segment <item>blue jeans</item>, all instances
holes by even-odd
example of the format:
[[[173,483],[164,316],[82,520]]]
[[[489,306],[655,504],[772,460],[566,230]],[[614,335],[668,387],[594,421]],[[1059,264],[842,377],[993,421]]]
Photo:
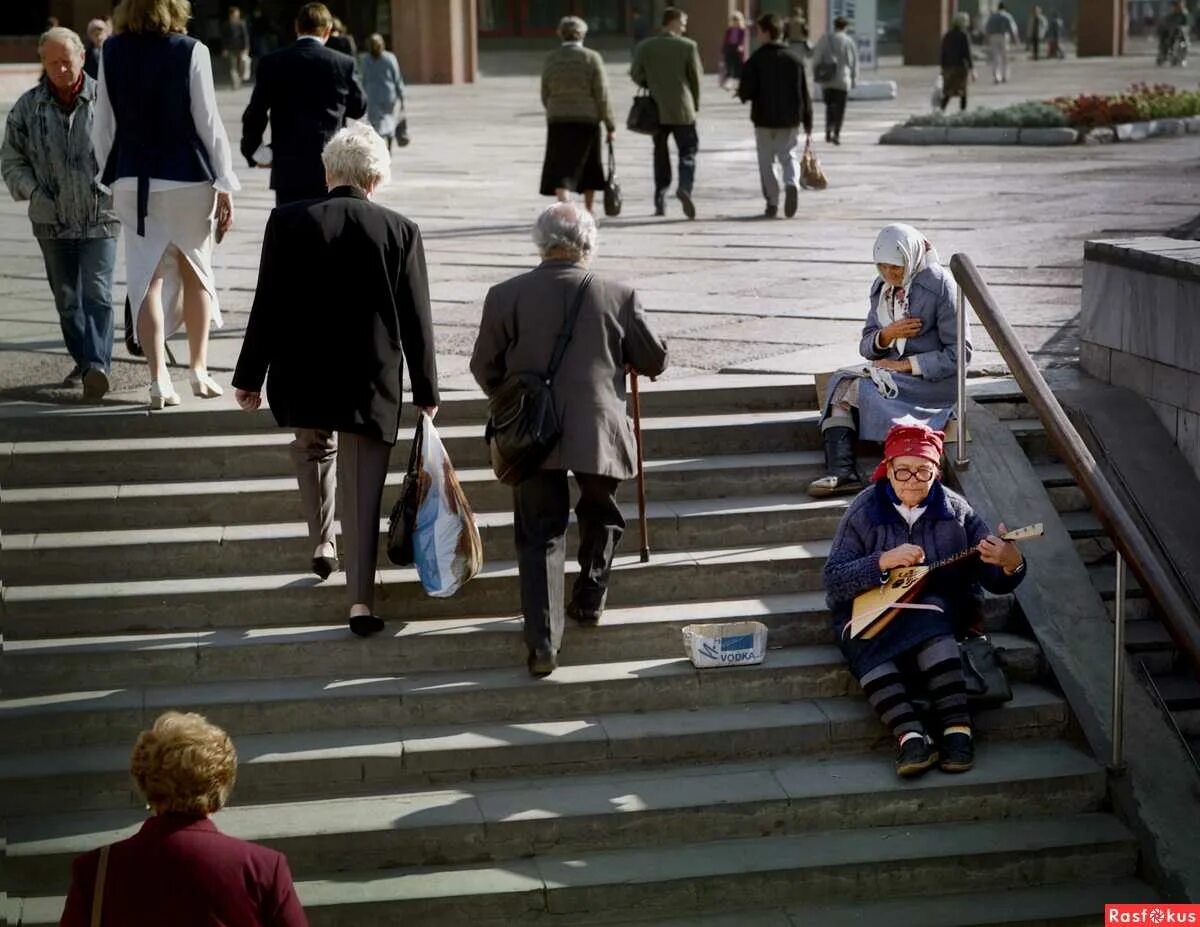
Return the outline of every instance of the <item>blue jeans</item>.
[[[94,367],[109,373],[111,364],[113,337],[112,283],[117,251],[116,237],[89,239],[37,239],[42,250],[49,284],[54,296],[66,348],[82,372]]]

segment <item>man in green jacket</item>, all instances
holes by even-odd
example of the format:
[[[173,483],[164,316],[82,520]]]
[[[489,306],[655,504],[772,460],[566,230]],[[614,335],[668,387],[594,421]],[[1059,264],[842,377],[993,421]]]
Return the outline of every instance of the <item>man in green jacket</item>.
[[[648,88],[658,107],[660,128],[654,135],[655,215],[665,215],[665,196],[673,178],[667,139],[673,135],[677,149],[679,177],[676,194],[687,217],[694,220],[696,212],[692,197],[698,140],[695,124],[699,103],[701,64],[697,43],[683,36],[687,23],[687,13],[670,6],[663,12],[661,33],[640,43],[636,49],[631,70],[631,78],[637,85]]]

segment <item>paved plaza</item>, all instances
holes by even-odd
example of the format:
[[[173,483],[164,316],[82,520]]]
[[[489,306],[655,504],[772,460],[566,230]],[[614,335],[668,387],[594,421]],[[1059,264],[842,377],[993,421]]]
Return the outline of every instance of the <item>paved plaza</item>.
[[[706,77],[699,127],[701,147],[696,193],[699,219],[688,223],[672,197],[665,220],[651,216],[650,140],[619,131],[615,148],[626,205],[622,217],[602,220],[597,270],[635,283],[656,327],[672,338],[673,377],[718,371],[817,372],[853,359],[871,278],[871,245],[880,226],[897,220],[912,223],[929,235],[945,260],[960,250],[973,256],[1028,347],[1045,367],[1071,364],[1075,360],[1083,243],[1086,239],[1160,233],[1200,212],[1200,136],[1129,144],[1064,148],[880,146],[879,134],[908,115],[927,110],[934,69],[890,66],[877,73],[900,84],[898,100],[851,104],[841,147],[818,146],[831,186],[823,192],[803,192],[796,219],[763,220],[748,110]],[[472,86],[413,86],[408,99],[413,145],[396,153],[394,181],[381,198],[419,223],[424,233],[433,295],[439,359],[446,387],[470,387],[467,365],[485,292],[490,285],[535,263],[529,225],[548,200],[536,194],[546,130],[538,93],[537,55],[484,54],[482,79]],[[56,387],[69,365],[23,204],[0,197],[0,347],[0,389],[8,398],[63,399],[70,395]],[[215,257],[225,326],[214,338],[211,367],[226,380],[235,360],[253,295],[262,230],[273,201],[265,172],[242,168],[235,228]],[[971,105],[996,105],[1063,94],[1117,91],[1136,81],[1195,81],[1191,71],[1162,71],[1144,54],[1115,60],[1019,63],[1011,84],[995,87],[981,66]],[[141,402],[143,370],[118,347],[112,401]],[[236,150],[247,91],[219,93],[226,126]],[[627,62],[612,56],[610,74],[619,121],[632,94]],[[977,368],[996,366],[1000,359],[977,326]],[[338,274],[338,267],[296,267],[298,274]],[[119,264],[114,298],[124,296],[124,268]],[[181,331],[174,352],[187,361]],[[822,138],[823,111],[818,107],[816,138]]]

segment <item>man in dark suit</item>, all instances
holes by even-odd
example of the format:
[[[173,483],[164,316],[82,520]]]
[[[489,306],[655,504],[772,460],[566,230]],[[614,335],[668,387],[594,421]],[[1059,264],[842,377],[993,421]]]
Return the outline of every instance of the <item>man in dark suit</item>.
[[[413,403],[432,417],[438,405],[437,372],[425,260],[419,227],[399,214],[370,202],[373,191],[390,178],[390,157],[384,141],[366,124],[355,124],[337,133],[323,152],[330,193],[319,199],[278,207],[271,213],[265,232],[256,293],[233,380],[239,405],[248,410],[258,409],[265,377],[271,409],[279,425],[296,431],[291,451],[313,549],[312,570],[324,580],[335,568],[334,503],[337,479],[343,482],[342,538],[346,557],[351,631],[364,637],[383,629],[383,621],[373,614],[375,568],[378,550],[380,503],[391,450],[397,438],[402,406],[402,369],[407,362]],[[337,268],[337,272],[305,273],[303,268]]]
[[[651,377],[660,374],[668,364],[666,343],[650,330],[634,289],[624,284],[595,277],[587,287],[571,337],[551,387],[562,430],[561,440],[537,474],[514,487],[515,528],[529,672],[542,677],[554,671],[563,633],[565,536],[569,514],[568,470],[573,472],[581,494],[576,511],[580,538],[579,561],[581,567],[567,612],[581,624],[596,625],[603,610],[612,560],[625,524],[614,497],[620,481],[636,475],[636,445],[626,408],[625,373],[628,366]],[[543,261],[537,268],[493,287],[487,294],[470,368],[485,393],[493,394],[510,372],[546,370],[567,314],[585,277],[596,242],[596,226],[591,214],[577,204],[561,203],[549,207],[539,218],[534,233]]]
[[[325,47],[334,19],[323,3],[307,3],[300,9],[295,24],[298,41],[259,60],[252,98],[244,113],[241,151],[251,166],[271,167],[271,188],[276,191],[276,205],[324,196],[326,189],[321,150],[348,119],[360,119],[366,111],[365,93],[355,73],[355,62],[351,57]],[[262,139],[269,119],[271,132],[270,155],[266,154]]]

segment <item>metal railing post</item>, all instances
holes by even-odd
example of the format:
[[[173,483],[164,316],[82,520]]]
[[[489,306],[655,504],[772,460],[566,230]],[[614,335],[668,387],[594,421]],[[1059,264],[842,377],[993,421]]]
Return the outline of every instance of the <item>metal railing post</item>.
[[[1124,768],[1123,756],[1124,752],[1123,737],[1125,645],[1125,591],[1126,577],[1125,562],[1120,552],[1116,551],[1116,559],[1114,633],[1114,651],[1112,701],[1112,747],[1111,768],[1115,771]]]
[[[970,463],[966,453],[967,421],[966,394],[966,298],[963,288],[959,285],[956,303],[957,333],[957,434],[955,457],[955,466],[964,467]]]

